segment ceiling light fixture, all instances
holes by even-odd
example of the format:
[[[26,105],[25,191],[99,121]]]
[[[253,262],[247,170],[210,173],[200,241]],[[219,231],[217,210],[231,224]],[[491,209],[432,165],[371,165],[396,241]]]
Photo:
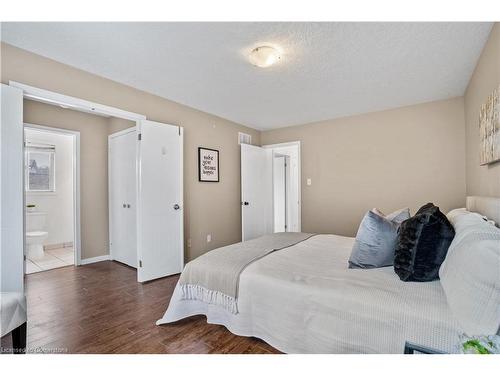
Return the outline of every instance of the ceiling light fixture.
[[[264,68],[271,66],[277,63],[281,58],[280,52],[276,49],[272,47],[268,46],[261,46],[252,50],[249,56],[249,59],[252,64],[259,67]]]

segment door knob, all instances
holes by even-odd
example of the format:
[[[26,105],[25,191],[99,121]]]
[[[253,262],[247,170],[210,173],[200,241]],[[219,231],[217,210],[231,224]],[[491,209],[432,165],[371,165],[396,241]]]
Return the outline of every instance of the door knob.
[[[179,210],[180,208],[179,204],[174,204],[173,208],[175,209],[173,210]]]
[[[123,204],[123,208],[126,208],[127,206],[124,202]]]

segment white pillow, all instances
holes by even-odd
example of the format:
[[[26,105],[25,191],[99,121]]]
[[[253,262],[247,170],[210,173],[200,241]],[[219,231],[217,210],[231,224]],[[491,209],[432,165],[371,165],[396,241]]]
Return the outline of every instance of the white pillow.
[[[450,221],[454,226],[456,234],[450,246],[445,260],[441,266],[439,273],[442,286],[445,292],[449,307],[465,332],[470,335],[483,335],[496,334],[500,328],[500,230],[485,221],[481,215],[465,211],[455,215],[451,215]]]
[[[467,208],[458,208],[450,211],[446,214],[447,219],[454,225],[454,223],[453,222],[459,217],[466,214],[471,213],[465,209]]]
[[[488,219],[487,217],[475,212],[470,212],[469,210],[468,212],[466,208],[459,208],[451,210],[447,214],[447,219],[454,225],[455,222],[459,220],[462,216],[467,215],[468,215],[469,219],[474,218],[479,219],[479,218],[486,222],[487,222],[491,225],[495,226],[496,225],[495,221]]]

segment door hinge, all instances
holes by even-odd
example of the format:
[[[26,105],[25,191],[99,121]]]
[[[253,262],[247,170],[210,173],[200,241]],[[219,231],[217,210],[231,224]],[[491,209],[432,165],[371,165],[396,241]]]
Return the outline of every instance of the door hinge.
[[[142,134],[140,133],[138,133],[138,140],[141,141],[142,139]]]
[[[181,133],[181,128],[179,125],[178,130],[178,134],[180,137]]]
[[[142,260],[139,260],[139,267],[143,268],[142,267]]]

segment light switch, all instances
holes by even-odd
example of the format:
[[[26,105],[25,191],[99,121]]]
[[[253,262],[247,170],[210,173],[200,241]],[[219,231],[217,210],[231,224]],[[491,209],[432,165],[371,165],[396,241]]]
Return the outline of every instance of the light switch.
[[[207,243],[211,242],[211,234],[208,234],[207,237]]]
[[[307,186],[311,186],[312,185],[312,181],[311,178],[307,178]]]
[[[187,243],[187,247],[190,248],[191,248],[191,238],[188,238]]]

